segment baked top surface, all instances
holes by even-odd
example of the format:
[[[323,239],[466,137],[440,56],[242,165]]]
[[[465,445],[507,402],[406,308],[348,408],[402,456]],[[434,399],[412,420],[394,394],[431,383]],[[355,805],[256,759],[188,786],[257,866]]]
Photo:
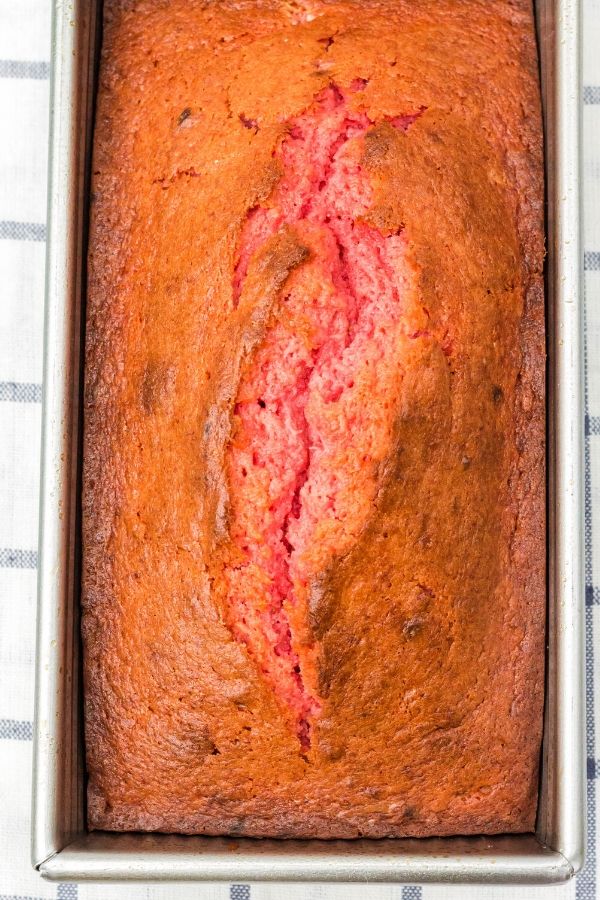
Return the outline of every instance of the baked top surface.
[[[545,595],[543,213],[542,156],[537,64],[530,5],[525,2],[319,2],[311,4],[107,1],[93,163],[85,395],[83,618],[89,817],[91,827],[231,834],[338,837],[527,831],[534,827],[542,714]],[[295,623],[310,651],[320,710],[311,722],[310,747],[301,745],[285,704],[257,664],[256,653],[232,628],[226,573],[235,561],[229,452],[246,368],[263,346],[285,292],[303,279],[320,251],[296,225],[277,237],[236,302],[234,281],[252,209],[272,209],[286,177],[283,150],[301,116],[316,114],[332,85],[343,98],[347,115],[369,123],[354,139],[355,161],[371,190],[364,226],[382,237],[401,235],[408,276],[402,301],[403,334],[389,447],[370,476],[374,492],[357,536],[336,556],[319,559]]]

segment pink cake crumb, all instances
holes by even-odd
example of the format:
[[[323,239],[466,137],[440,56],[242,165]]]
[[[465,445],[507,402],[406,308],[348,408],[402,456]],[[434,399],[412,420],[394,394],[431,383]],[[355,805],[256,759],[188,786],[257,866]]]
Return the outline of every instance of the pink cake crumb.
[[[278,312],[240,385],[236,405],[235,435],[227,453],[232,502],[231,536],[245,561],[227,571],[229,622],[236,637],[244,642],[280,701],[293,718],[302,749],[309,748],[311,722],[321,709],[316,682],[315,650],[304,626],[309,585],[331,558],[349,550],[367,521],[376,495],[377,467],[389,453],[393,438],[394,402],[402,372],[402,298],[407,282],[404,234],[385,236],[360,220],[372,203],[371,182],[361,167],[362,139],[372,124],[365,113],[352,111],[344,94],[335,85],[322,92],[308,111],[291,122],[289,132],[278,152],[285,172],[270,202],[251,211],[243,229],[234,281],[234,301],[238,303],[250,265],[264,243],[284,226],[291,227],[311,252],[311,258],[290,277]],[[419,114],[397,117],[400,126],[407,127]],[[363,85],[353,83],[353,93]]]

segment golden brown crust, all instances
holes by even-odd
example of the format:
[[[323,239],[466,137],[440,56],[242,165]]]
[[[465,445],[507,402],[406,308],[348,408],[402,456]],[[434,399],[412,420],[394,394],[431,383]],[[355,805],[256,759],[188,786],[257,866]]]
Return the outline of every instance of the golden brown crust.
[[[527,0],[311,0],[309,22],[291,2],[114,0],[107,3],[94,158],[85,404],[83,620],[90,827],[283,836],[337,837],[531,831],[535,817],[543,693],[544,565],[544,343],[541,125],[531,7]],[[377,124],[366,137],[363,162],[375,190],[369,222],[386,232],[402,226],[408,238],[415,292],[431,318],[428,331],[409,343],[398,406],[396,449],[382,473],[376,508],[357,545],[312,585],[308,623],[318,641],[319,682],[324,708],[306,759],[265,682],[223,622],[219,576],[227,534],[227,492],[222,463],[240,364],[260,338],[270,302],[308,252],[291,232],[265,251],[234,310],[232,282],[238,236],[249,209],[268,196],[280,175],[272,155],[287,126],[331,79],[345,88],[358,76],[369,81],[355,100]],[[385,123],[386,118],[426,107],[406,133]]]

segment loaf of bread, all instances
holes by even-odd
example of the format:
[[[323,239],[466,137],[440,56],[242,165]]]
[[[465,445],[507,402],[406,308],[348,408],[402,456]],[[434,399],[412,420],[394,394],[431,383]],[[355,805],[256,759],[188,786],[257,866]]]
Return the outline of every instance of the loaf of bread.
[[[532,8],[525,0],[107,0],[93,161],[87,326],[83,508],[83,621],[89,824],[91,828],[257,836],[337,838],[524,832],[534,829],[543,704],[545,591],[544,352],[542,132]]]

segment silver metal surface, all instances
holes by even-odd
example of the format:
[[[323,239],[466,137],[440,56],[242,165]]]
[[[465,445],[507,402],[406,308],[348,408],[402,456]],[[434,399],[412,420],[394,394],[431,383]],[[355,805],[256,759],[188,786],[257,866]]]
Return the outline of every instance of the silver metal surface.
[[[582,865],[585,842],[584,693],[582,542],[582,318],[579,185],[580,83],[579,0],[536,0],[546,137],[548,257],[548,434],[549,572],[548,657],[543,759],[537,835],[468,838],[337,842],[237,840],[159,835],[86,833],[84,815],[84,781],[78,624],[79,538],[78,509],[80,446],[81,309],[84,285],[86,177],[91,132],[94,61],[97,54],[97,0],[56,1],[54,16],[48,257],[46,303],[43,443],[41,494],[38,631],[32,844],[32,862],[50,880],[325,881],[551,883],[567,880]]]
[[[85,234],[86,195],[85,174],[90,145],[92,81],[96,11],[95,0],[56,1],[53,12],[52,51],[53,63],[50,88],[51,142],[49,162],[48,227],[44,346],[44,379],[38,585],[38,606],[33,786],[32,853],[36,866],[67,845],[83,828],[83,758],[81,745],[78,658],[79,642],[77,608],[78,586],[78,488],[81,307]]]

